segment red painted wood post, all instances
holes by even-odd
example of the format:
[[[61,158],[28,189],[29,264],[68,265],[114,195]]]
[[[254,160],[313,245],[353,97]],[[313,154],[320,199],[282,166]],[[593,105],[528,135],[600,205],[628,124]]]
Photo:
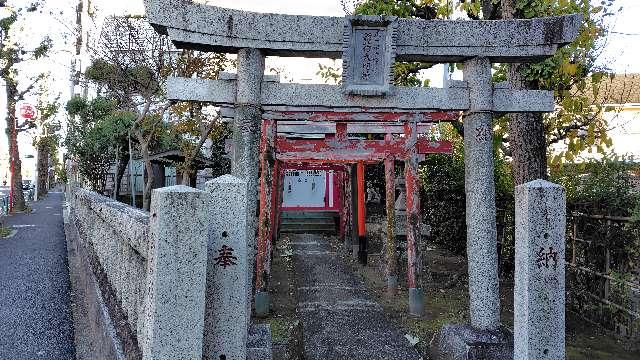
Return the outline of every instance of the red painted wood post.
[[[357,162],[357,189],[358,221],[358,238],[359,242],[358,257],[359,262],[363,265],[367,265],[367,249],[366,226],[365,191],[365,170],[363,162]]]
[[[279,231],[281,223],[282,216],[284,183],[284,179],[285,173],[286,168],[284,163],[278,162],[278,183],[277,192],[276,215],[276,219],[274,225],[275,236],[276,240],[279,239]]]
[[[344,220],[346,216],[345,211],[343,198],[344,190],[343,192],[344,184],[344,176],[342,172],[334,172],[334,181],[341,185],[338,188],[338,195],[337,197],[339,202],[338,211],[339,215],[338,224],[338,234],[340,241],[344,242],[345,232],[346,230]]]
[[[387,292],[390,295],[396,295],[398,286],[397,263],[395,237],[395,160],[392,156],[388,156],[384,161],[385,169],[386,197],[387,235],[385,244],[385,248]]]
[[[350,165],[345,166],[344,179],[344,199],[343,203],[345,210],[346,217],[345,221],[346,225],[345,230],[345,235],[344,246],[347,253],[352,253],[353,235],[353,218],[354,220],[353,208],[352,171],[351,172],[352,166]]]
[[[345,246],[349,243],[349,248],[351,243],[347,241],[348,235],[347,227],[349,223],[348,221],[350,216],[351,202],[351,185],[350,187],[351,180],[349,175],[350,173],[346,171],[347,167],[345,167],[345,171],[339,172],[340,189],[341,193],[340,199],[341,203],[340,209],[340,216],[339,233],[340,239],[344,242]],[[348,136],[347,131],[347,123],[343,122],[338,122],[336,125],[336,129],[335,140],[339,142],[343,142],[347,140]]]
[[[272,206],[271,219],[271,231],[269,235],[269,238],[273,244],[277,240],[278,234],[278,219],[280,215],[280,206],[279,201],[281,181],[280,176],[280,162],[276,160],[273,166],[273,182],[271,195],[272,197],[271,208]]]
[[[421,218],[418,173],[418,164],[415,146],[410,145],[417,143],[416,122],[409,122],[405,124],[405,135],[407,139],[407,151],[405,161],[406,204],[407,224],[406,232],[408,265],[407,268],[408,273],[407,275],[409,291],[409,314],[421,316],[424,312],[424,298],[419,278],[421,270],[421,259],[419,249],[421,234],[420,230],[421,224]]]
[[[271,214],[272,210],[273,169],[275,161],[274,143],[276,134],[274,121],[269,120],[264,120],[262,124],[262,129],[260,149],[260,175],[259,206],[257,254],[256,261],[256,279],[255,312],[257,316],[263,317],[268,315],[269,311],[268,280],[270,276],[271,254],[271,240],[272,218]]]
[[[350,192],[350,185],[348,167],[344,166],[342,171],[340,171],[341,176],[340,185],[341,183],[340,190],[340,207],[342,212],[341,217],[341,226],[343,229],[343,235],[342,240],[345,245],[349,236],[350,210],[350,202],[351,200],[349,190]]]

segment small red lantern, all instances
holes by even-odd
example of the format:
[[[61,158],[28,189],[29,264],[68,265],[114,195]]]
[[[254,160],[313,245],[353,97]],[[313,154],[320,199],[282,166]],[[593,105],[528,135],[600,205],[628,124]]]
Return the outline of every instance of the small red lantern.
[[[32,120],[36,117],[37,111],[37,109],[32,104],[26,103],[21,103],[23,104],[19,104],[18,108],[20,117],[21,117],[28,120]]]

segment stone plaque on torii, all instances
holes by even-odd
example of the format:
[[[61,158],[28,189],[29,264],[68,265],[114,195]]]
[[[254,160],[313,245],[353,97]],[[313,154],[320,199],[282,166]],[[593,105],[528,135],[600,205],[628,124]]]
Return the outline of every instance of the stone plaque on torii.
[[[514,112],[550,112],[554,110],[553,92],[548,91],[512,90],[508,84],[492,84],[491,63],[533,62],[552,56],[558,49],[576,38],[583,17],[576,15],[519,20],[484,21],[436,20],[429,21],[378,16],[332,17],[267,14],[228,9],[180,0],[145,0],[148,19],[157,31],[169,36],[178,48],[238,54],[237,78],[220,80],[173,78],[168,81],[168,97],[173,100],[200,101],[233,107],[234,137],[233,174],[246,179],[251,188],[258,188],[261,123],[265,120],[338,121],[348,117],[350,122],[394,122],[415,129],[418,123],[437,112],[463,111],[467,210],[467,237],[469,265],[470,318],[472,327],[481,330],[496,330],[500,325],[500,314],[496,238],[494,169],[492,150],[492,114]],[[344,83],[340,86],[309,84],[294,84],[264,81],[264,56],[322,57],[344,60]],[[464,63],[464,82],[453,82],[448,89],[393,87],[391,69],[394,61],[417,61],[437,63]],[[415,240],[419,238],[419,221],[407,228],[407,238],[413,239],[409,252],[410,308],[415,313],[421,313],[422,294],[415,270],[418,261]],[[407,181],[408,216],[420,216],[417,186]],[[411,176],[417,169],[417,156],[414,145],[404,160]],[[257,196],[249,201],[248,215],[256,213]],[[391,120],[375,114],[401,114]],[[328,112],[339,112],[340,117],[322,116]],[[257,221],[250,215],[254,228]],[[259,293],[267,289],[255,289]]]

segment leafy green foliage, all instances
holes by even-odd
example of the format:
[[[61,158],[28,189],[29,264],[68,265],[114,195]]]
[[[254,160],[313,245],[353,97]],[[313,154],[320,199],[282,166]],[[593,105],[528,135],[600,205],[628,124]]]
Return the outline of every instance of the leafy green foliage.
[[[613,74],[607,74],[605,69],[595,67],[595,61],[599,52],[599,42],[605,34],[603,20],[614,13],[610,10],[615,2],[611,0],[601,1],[599,7],[586,0],[565,0],[561,1],[539,0],[516,0],[516,10],[520,18],[526,18],[581,13],[584,19],[577,38],[573,43],[560,49],[554,56],[538,63],[531,64],[523,69],[523,76],[536,88],[553,90],[559,107],[557,112],[545,115],[545,123],[548,143],[567,142],[567,150],[550,159],[554,165],[564,161],[572,161],[579,154],[585,151],[594,149],[603,155],[611,144],[611,139],[606,135],[607,124],[601,115],[604,108],[597,101],[603,81]]]
[[[599,255],[603,252],[596,249],[604,240],[612,252],[628,262],[636,263],[640,252],[640,226],[635,217],[640,205],[640,193],[635,189],[631,180],[631,176],[639,171],[639,166],[625,159],[613,156],[564,167],[556,167],[552,173],[553,180],[567,188],[567,207],[570,214],[575,212],[590,215],[621,217],[630,217],[631,221],[626,224],[608,224],[606,220],[602,220],[583,218],[579,220],[580,226],[589,228],[584,237],[592,237],[597,240],[594,244],[582,244],[591,248],[593,252]],[[601,256],[593,256],[595,262],[602,261]]]
[[[452,141],[454,148],[453,155],[436,154],[427,156],[425,161],[420,168],[420,176],[422,185],[423,215],[425,221],[431,228],[431,239],[440,246],[458,254],[464,254],[466,250],[466,209],[464,149],[463,140],[450,125],[440,125],[440,131],[442,138]],[[513,182],[510,165],[496,147],[494,147],[494,179],[496,186],[496,205],[498,209],[498,229],[503,230],[498,232],[498,239],[502,246],[501,250],[503,258],[507,259],[512,256],[513,248]]]
[[[567,200],[569,231],[572,235],[568,240],[568,252],[575,258],[577,266],[584,267],[611,277],[607,301],[618,306],[604,306],[592,296],[605,297],[603,286],[605,279],[586,272],[571,272],[568,281],[569,296],[567,301],[569,308],[610,330],[616,330],[616,324],[629,324],[629,314],[621,309],[633,309],[628,283],[634,283],[634,272],[639,267],[640,251],[640,226],[635,215],[640,207],[640,195],[633,185],[630,177],[638,174],[640,167],[626,159],[613,156],[578,164],[554,168],[552,172],[553,180],[563,185],[567,190]],[[574,241],[573,234],[578,240]]]
[[[215,163],[213,172],[221,175],[229,171],[229,163],[225,156],[225,140],[231,135],[229,126],[219,120],[217,112],[210,107],[198,102],[181,102],[173,105],[170,112],[171,120],[169,124],[169,130],[174,146],[178,148],[184,157],[184,161],[174,164],[179,172],[192,174],[196,171],[194,159],[199,156],[207,158]],[[178,54],[175,66],[176,73],[180,76],[189,78],[195,76],[208,79],[217,79],[220,72],[224,70],[231,63],[224,54],[215,54],[184,50]],[[201,150],[207,141],[211,148],[211,156],[206,156]]]
[[[229,125],[219,120],[216,114],[210,109],[200,104],[193,102],[183,102],[175,104],[172,108],[172,120],[169,126],[170,135],[173,143],[181,152],[186,161],[174,164],[179,172],[195,172],[193,160],[197,157],[202,157],[207,158],[215,163],[214,172],[221,175],[226,173],[229,168],[229,163],[225,156],[226,152],[225,147],[225,142],[231,135],[231,130]],[[209,156],[202,152],[202,148],[206,141],[211,148],[211,155]]]
[[[85,70],[85,75],[87,79],[110,90],[112,92],[121,94],[124,99],[128,99],[132,96],[140,96],[147,97],[160,94],[161,88],[157,73],[152,69],[145,65],[134,65],[125,67],[121,67],[102,59],[97,59]]]
[[[316,73],[316,75],[319,75],[326,83],[330,83],[339,84],[342,82],[342,69],[335,65],[335,60],[334,62],[334,66],[328,65],[319,64],[319,69]]]
[[[425,221],[431,228],[431,238],[436,244],[457,254],[466,254],[466,220],[464,166],[464,156],[458,143],[453,156],[437,154],[427,156],[426,160],[419,170],[422,182],[423,214]]]
[[[122,143],[127,138],[130,127],[135,118],[135,114],[117,109],[115,101],[101,96],[89,101],[81,97],[74,97],[66,105],[67,112],[70,116],[67,135],[64,142],[70,154],[78,161],[79,171],[89,182],[94,191],[103,191],[106,184],[106,175],[115,156],[116,145]]]
[[[35,59],[39,59],[45,56],[52,47],[53,45],[51,38],[47,37],[45,37],[41,42],[39,46],[33,51],[33,55]]]
[[[452,13],[453,9],[447,1],[435,0],[366,0],[357,2],[354,13],[364,15],[381,15],[396,16],[406,18],[415,18],[428,19],[443,18],[448,16]]]
[[[0,31],[1,29],[3,33],[8,33],[8,32],[13,24],[18,20],[18,15],[15,11],[14,13],[7,17],[3,19],[0,19]]]
[[[597,160],[592,160],[576,164],[553,168],[551,173],[553,181],[564,186],[567,192],[567,201],[570,211],[577,211],[589,214],[615,216],[630,216],[636,205],[639,196],[633,189],[631,181],[631,172],[638,167],[622,157],[612,156]]]

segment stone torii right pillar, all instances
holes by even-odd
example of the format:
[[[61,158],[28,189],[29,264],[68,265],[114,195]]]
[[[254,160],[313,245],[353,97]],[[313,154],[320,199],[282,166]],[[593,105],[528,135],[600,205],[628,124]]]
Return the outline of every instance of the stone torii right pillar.
[[[498,273],[496,218],[493,148],[493,128],[492,124],[493,112],[493,89],[491,69],[491,63],[488,58],[478,57],[465,62],[463,70],[464,80],[468,82],[470,94],[470,108],[464,115],[465,184],[466,204],[467,248],[471,326],[479,330],[497,330],[500,325],[500,307]]]

